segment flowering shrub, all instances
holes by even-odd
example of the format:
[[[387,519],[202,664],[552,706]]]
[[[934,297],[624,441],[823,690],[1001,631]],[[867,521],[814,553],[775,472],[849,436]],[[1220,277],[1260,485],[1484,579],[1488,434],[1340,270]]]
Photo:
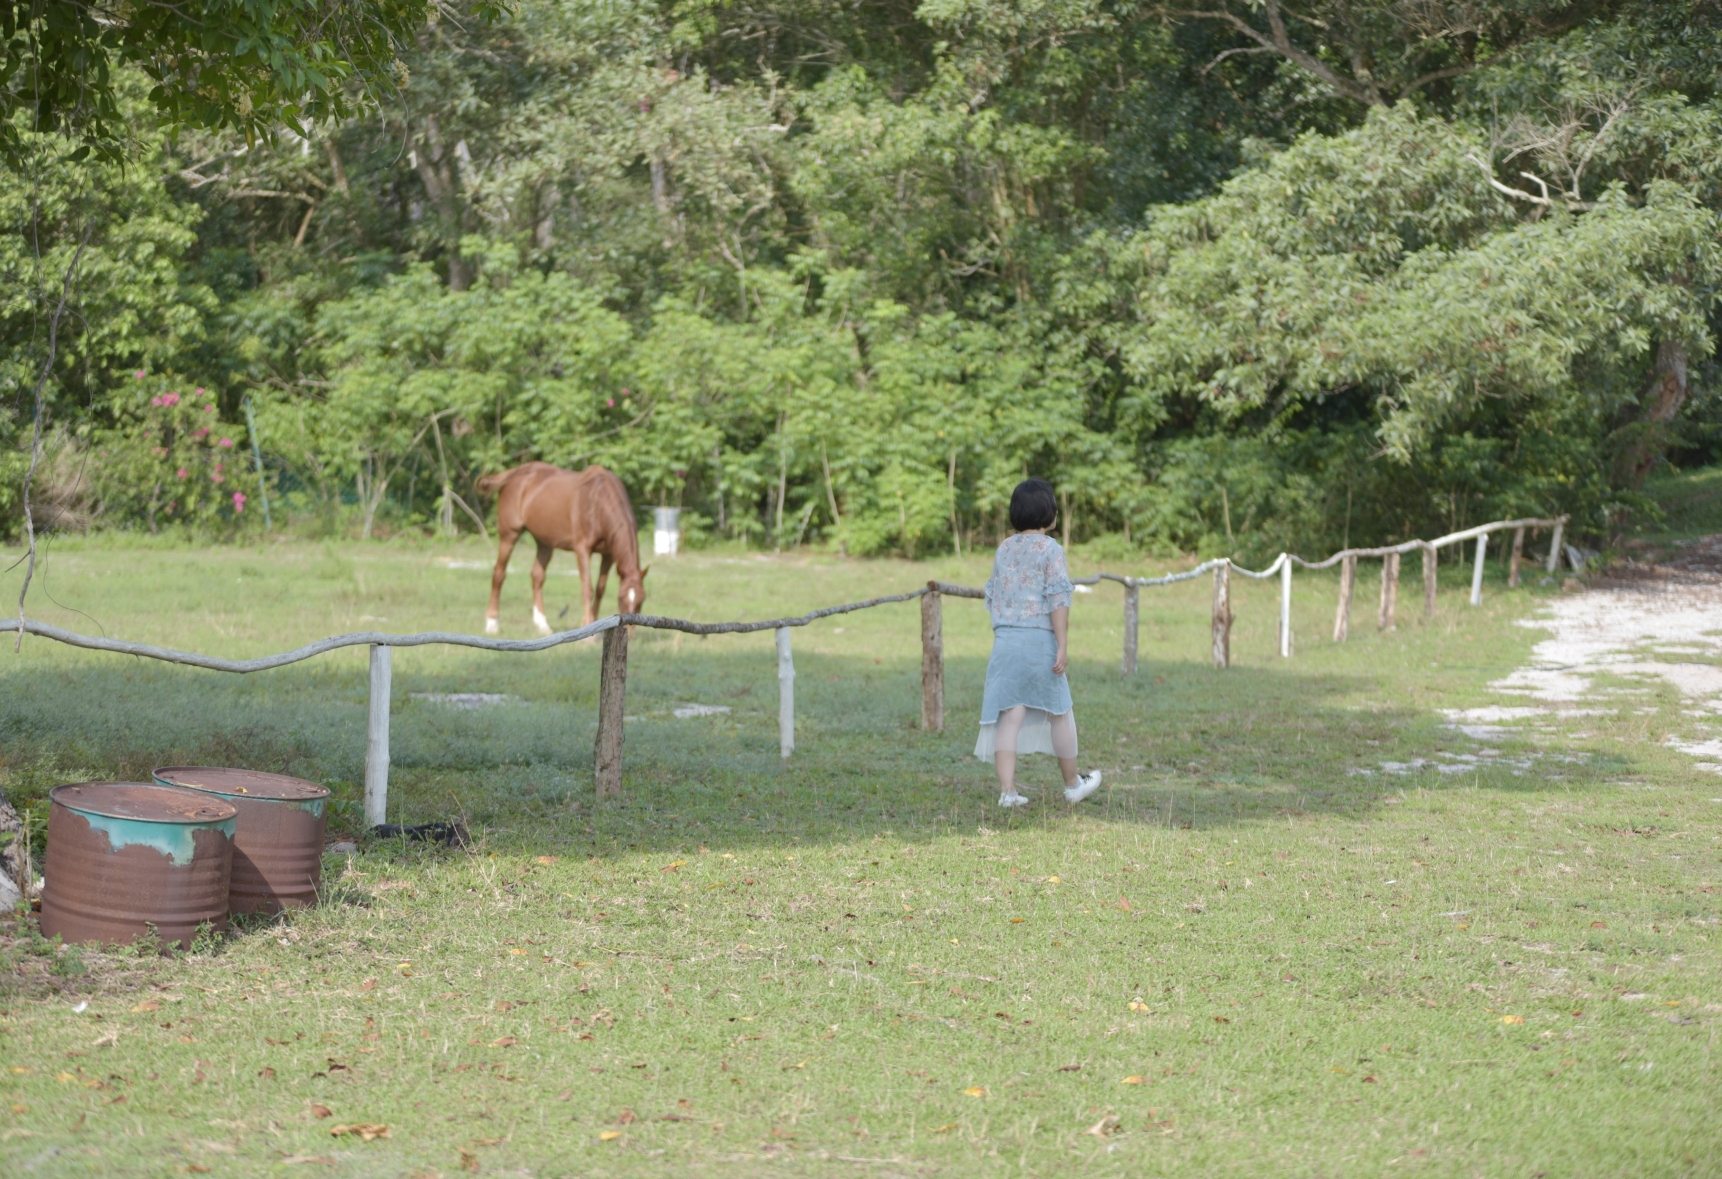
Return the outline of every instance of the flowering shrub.
[[[187,388],[166,378],[141,372],[116,397],[116,427],[95,437],[93,462],[98,517],[114,522],[141,519],[152,532],[173,524],[204,528],[231,529],[241,522],[247,500],[255,491],[256,477],[249,460],[235,441],[243,426],[221,421],[215,398],[200,387]]]

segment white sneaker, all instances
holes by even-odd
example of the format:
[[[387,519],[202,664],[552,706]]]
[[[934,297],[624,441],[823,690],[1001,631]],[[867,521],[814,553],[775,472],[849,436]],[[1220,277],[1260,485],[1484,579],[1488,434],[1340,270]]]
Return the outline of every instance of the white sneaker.
[[[1095,792],[1101,784],[1102,776],[1101,771],[1097,770],[1084,774],[1079,774],[1076,784],[1063,792],[1068,803],[1075,804],[1085,799]]]
[[[1006,808],[1020,807],[1028,805],[1029,799],[1020,793],[1006,794],[1000,794],[999,805]]]

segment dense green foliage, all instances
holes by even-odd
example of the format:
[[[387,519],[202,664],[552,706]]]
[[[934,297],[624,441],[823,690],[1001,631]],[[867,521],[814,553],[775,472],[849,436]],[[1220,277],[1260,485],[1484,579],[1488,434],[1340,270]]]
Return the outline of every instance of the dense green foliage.
[[[139,81],[129,110],[138,133],[128,165],[75,160],[72,141],[18,131],[28,167],[0,179],[1,375],[15,437],[45,321],[67,259],[89,234],[56,373],[54,486],[69,518],[159,528],[180,462],[150,399],[207,388],[224,438],[248,441],[241,406],[249,398],[278,504],[304,528],[469,528],[483,472],[533,457],[621,473],[638,502],[683,504],[694,529],[786,547],[813,538],[854,552],[927,552],[986,541],[1026,470],[1059,486],[1074,537],[1254,553],[1398,539],[1505,514],[1573,512],[1579,532],[1606,538],[1645,504],[1641,481],[1669,454],[1710,457],[1722,110],[1715,99],[1718,30],[1707,8],[1679,4],[1214,5],[1194,15],[1150,3],[526,4],[491,21],[478,9],[441,13],[403,50],[400,86],[343,116],[249,145],[238,130],[156,131]],[[172,521],[250,527],[226,497],[176,500]]]

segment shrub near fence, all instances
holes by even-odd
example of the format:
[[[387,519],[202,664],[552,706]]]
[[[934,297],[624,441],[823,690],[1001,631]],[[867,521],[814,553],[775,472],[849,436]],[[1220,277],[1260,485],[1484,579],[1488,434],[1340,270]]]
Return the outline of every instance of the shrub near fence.
[[[775,631],[778,667],[780,753],[787,759],[794,751],[794,677],[790,631],[827,617],[918,599],[921,603],[922,673],[921,728],[936,732],[944,728],[943,597],[985,598],[981,589],[931,581],[917,590],[819,609],[800,616],[770,620],[705,623],[653,615],[617,614],[576,629],[532,640],[505,640],[448,632],[396,635],[362,632],[333,636],[287,652],[246,660],[232,660],[121,640],[93,637],[25,618],[0,620],[0,633],[21,631],[73,646],[240,674],[287,666],[343,647],[370,646],[370,685],[365,772],[365,821],[373,826],[386,821],[393,648],[441,644],[504,652],[536,652],[602,635],[598,723],[594,747],[594,783],[600,798],[621,795],[628,638],[632,626],[705,635]],[[1217,669],[1230,666],[1230,574],[1259,579],[1281,576],[1279,655],[1291,657],[1290,603],[1293,565],[1317,570],[1339,564],[1342,576],[1333,639],[1346,640],[1358,557],[1383,559],[1378,626],[1393,627],[1401,555],[1415,550],[1423,553],[1424,616],[1434,611],[1438,549],[1476,539],[1470,604],[1479,605],[1489,535],[1513,529],[1508,585],[1520,583],[1526,530],[1554,529],[1545,569],[1552,574],[1560,563],[1565,517],[1494,522],[1427,541],[1417,540],[1380,548],[1348,549],[1315,563],[1283,552],[1265,571],[1250,571],[1221,558],[1205,562],[1188,571],[1156,578],[1135,578],[1108,573],[1072,581],[1081,586],[1112,580],[1125,587],[1122,674],[1136,674],[1139,589],[1191,580],[1211,571],[1214,575],[1212,657]]]

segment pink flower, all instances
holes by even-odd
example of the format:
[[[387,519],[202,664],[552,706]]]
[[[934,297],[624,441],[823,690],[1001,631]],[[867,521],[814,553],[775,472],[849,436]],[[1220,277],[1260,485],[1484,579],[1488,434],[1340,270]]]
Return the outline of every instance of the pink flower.
[[[615,403],[614,398],[606,398],[606,406],[614,408]]]
[[[186,468],[181,467],[176,472],[176,477],[181,480],[188,478],[188,472]]]
[[[158,457],[166,457],[168,453],[167,448],[159,446],[152,448],[152,452]]]
[[[164,407],[172,407],[177,405],[180,400],[180,395],[176,392],[169,392],[162,395],[161,402]]]
[[[216,406],[213,404],[208,404],[203,407],[203,412],[208,413],[212,413],[216,412]]]
[[[146,374],[143,370],[142,370],[140,370],[135,373],[135,379],[143,380]]]
[[[243,511],[247,498],[244,493],[236,491],[232,495],[232,501],[234,513],[239,513]]]
[[[211,473],[210,477],[210,481],[215,484],[219,484],[224,482],[224,476],[219,469]]]
[[[206,437],[211,431],[210,427],[204,426],[194,431],[194,436],[200,438]]]
[[[203,387],[197,387],[195,391],[197,396],[203,396],[205,391]]]
[[[231,438],[223,437],[218,441],[217,445],[221,448],[231,448],[233,445],[233,441]]]

